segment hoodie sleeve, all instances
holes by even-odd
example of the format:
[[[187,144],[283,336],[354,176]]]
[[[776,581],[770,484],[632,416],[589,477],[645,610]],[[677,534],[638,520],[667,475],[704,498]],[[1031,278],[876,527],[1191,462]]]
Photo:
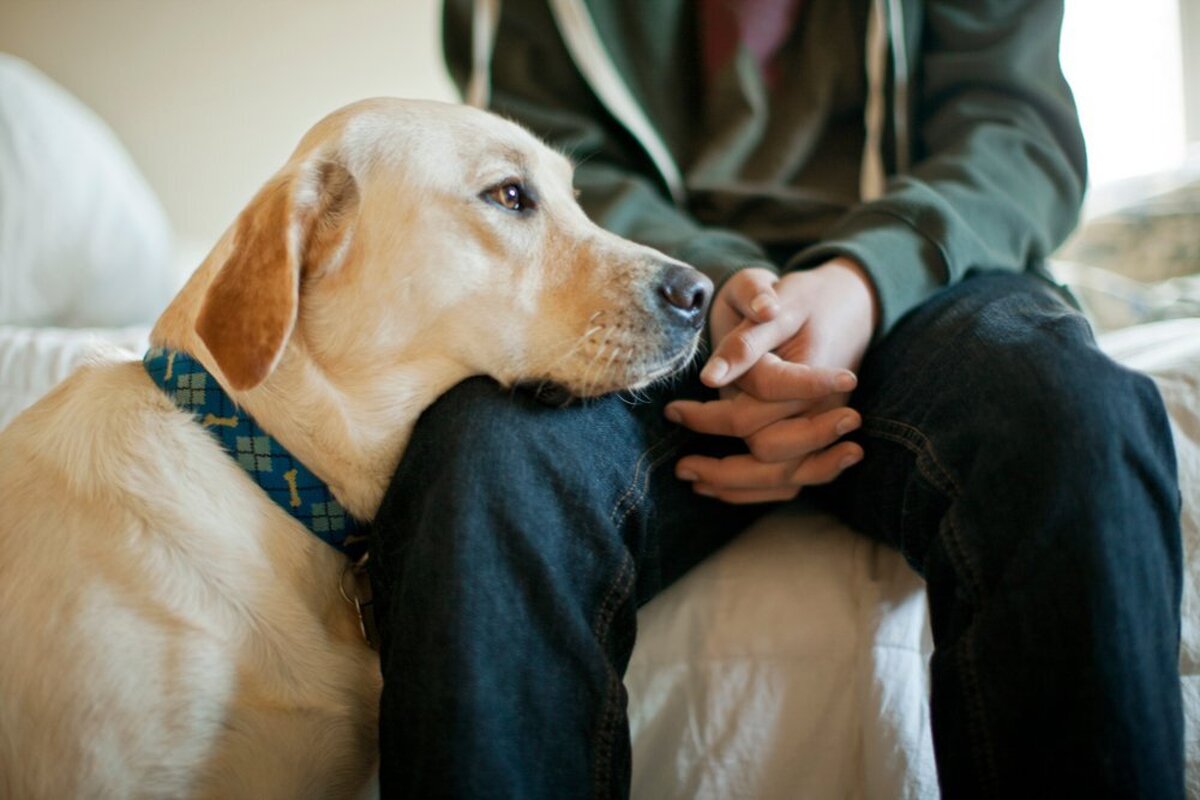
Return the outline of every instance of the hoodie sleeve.
[[[762,267],[778,271],[760,246],[734,231],[703,226],[672,203],[665,184],[650,177],[658,172],[640,144],[616,121],[596,97],[572,61],[545,0],[504,0],[497,30],[491,68],[490,110],[518,121],[576,161],[575,184],[580,193],[580,203],[591,218],[606,229],[652,247],[702,270],[719,286],[730,276],[745,267]],[[445,0],[443,19],[443,50],[451,77],[463,93],[471,75],[471,41],[473,29],[473,0]]]
[[[811,268],[837,255],[850,256],[864,265],[874,282],[881,302],[881,336],[905,313],[941,289],[962,279],[972,269],[1022,270],[1040,264],[1076,225],[1086,179],[1085,150],[1073,97],[1061,71],[1058,54],[1063,11],[1062,0],[1014,0],[986,3],[975,0],[929,0],[924,6],[914,112],[914,163],[909,173],[892,177],[882,197],[855,207],[838,222],[822,242],[799,253],[786,268]]]

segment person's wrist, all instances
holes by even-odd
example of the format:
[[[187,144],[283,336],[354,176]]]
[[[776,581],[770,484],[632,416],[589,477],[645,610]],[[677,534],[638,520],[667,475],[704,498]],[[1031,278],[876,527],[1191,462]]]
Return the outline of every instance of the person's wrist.
[[[845,281],[848,286],[853,286],[862,301],[869,309],[869,316],[872,336],[878,328],[880,321],[880,304],[875,284],[863,265],[856,260],[847,256],[840,256],[826,262],[816,269],[824,270],[837,275],[839,280]]]

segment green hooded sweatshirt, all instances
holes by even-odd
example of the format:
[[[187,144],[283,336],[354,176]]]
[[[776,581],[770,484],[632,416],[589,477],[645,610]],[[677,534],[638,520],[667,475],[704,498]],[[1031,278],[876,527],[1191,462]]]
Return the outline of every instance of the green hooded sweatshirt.
[[[450,73],[469,100],[522,123],[579,162],[575,179],[584,210],[603,227],[694,265],[720,283],[741,268],[804,269],[847,255],[863,265],[877,287],[883,336],[907,311],[975,270],[1041,270],[1045,258],[1075,227],[1085,185],[1086,159],[1076,109],[1058,60],[1062,0],[803,0],[793,28],[775,58],[776,78],[768,86],[752,54],[743,47],[722,70],[706,76],[692,0],[445,0],[444,45]]]

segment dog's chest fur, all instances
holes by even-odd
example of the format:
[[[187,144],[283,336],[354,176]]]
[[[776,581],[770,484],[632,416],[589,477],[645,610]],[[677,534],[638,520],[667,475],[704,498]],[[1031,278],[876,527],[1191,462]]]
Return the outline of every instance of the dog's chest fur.
[[[225,780],[241,794],[258,781],[272,793],[330,770],[302,762],[316,752],[341,766],[348,780],[357,781],[374,761],[374,729],[379,683],[377,661],[361,641],[354,612],[337,591],[344,559],[271,502],[211,436],[153,386],[137,361],[86,366],[0,434],[0,606],[9,610],[0,617],[0,699],[0,751],[16,752],[19,731],[22,753],[44,753],[48,763],[23,773],[37,785],[8,787],[0,776],[0,796],[69,796],[89,785],[120,788],[110,765],[131,758],[162,778],[162,794],[218,793]],[[280,743],[274,754],[237,752],[238,729]],[[62,754],[62,740],[88,741],[89,752]],[[311,731],[295,724],[297,708],[310,711]],[[54,765],[65,757],[85,769],[69,774]],[[314,749],[310,736],[330,739]],[[88,736],[60,736],[84,729]]]

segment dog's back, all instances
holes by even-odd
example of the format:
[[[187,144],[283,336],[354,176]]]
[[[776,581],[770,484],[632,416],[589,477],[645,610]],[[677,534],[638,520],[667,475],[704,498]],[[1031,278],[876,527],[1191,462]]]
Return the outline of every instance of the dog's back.
[[[139,363],[110,361],[84,367],[0,433],[0,747],[0,797],[281,796],[347,795],[361,785],[374,759],[378,670],[367,648],[343,646],[359,635],[333,580],[341,558],[271,503],[207,432],[152,384]],[[269,741],[271,748],[241,746]]]

